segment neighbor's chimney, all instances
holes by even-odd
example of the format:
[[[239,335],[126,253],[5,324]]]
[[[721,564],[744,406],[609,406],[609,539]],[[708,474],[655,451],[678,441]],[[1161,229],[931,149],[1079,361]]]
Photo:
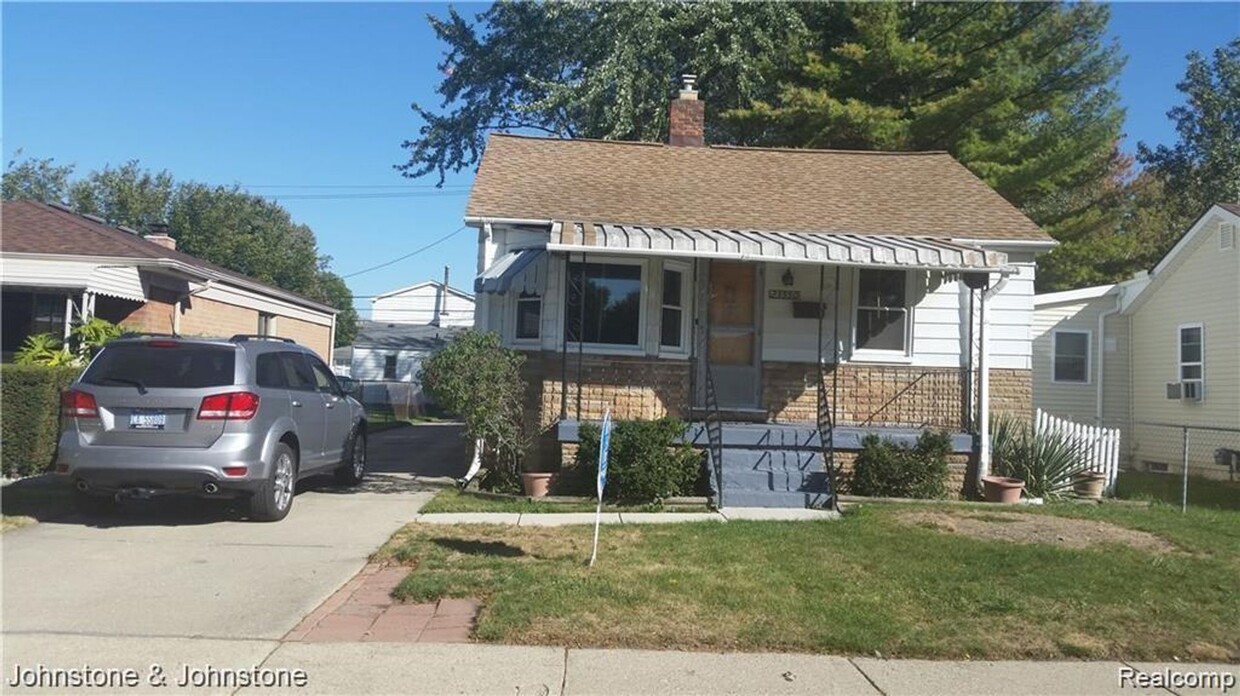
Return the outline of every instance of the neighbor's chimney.
[[[145,240],[156,244],[171,250],[176,250],[176,240],[168,234],[169,227],[167,223],[152,223],[148,225],[149,232],[143,235]]]
[[[682,76],[683,84],[678,97],[671,102],[669,124],[669,144],[673,146],[704,146],[704,102],[698,100],[698,93],[695,88],[696,75],[686,74]]]

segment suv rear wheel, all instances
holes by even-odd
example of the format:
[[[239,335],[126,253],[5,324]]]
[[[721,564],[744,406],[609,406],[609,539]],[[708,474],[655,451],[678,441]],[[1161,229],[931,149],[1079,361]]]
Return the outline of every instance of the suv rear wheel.
[[[335,472],[337,481],[342,485],[355,486],[361,483],[365,474],[367,439],[364,431],[358,428],[350,439],[349,451],[341,465]]]
[[[250,503],[252,518],[259,521],[278,521],[286,517],[292,506],[296,483],[297,459],[291,447],[284,443],[276,445],[271,477],[253,497]]]

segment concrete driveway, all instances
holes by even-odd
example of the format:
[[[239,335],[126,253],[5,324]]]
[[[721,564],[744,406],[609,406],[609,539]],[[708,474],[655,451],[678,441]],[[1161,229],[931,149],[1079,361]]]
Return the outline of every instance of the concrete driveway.
[[[277,640],[362,568],[371,554],[415,514],[445,482],[426,479],[463,474],[467,464],[457,425],[406,426],[372,435],[369,446],[372,473],[360,489],[337,489],[330,479],[303,481],[288,519],[269,524],[241,521],[238,511],[222,505],[170,500],[131,504],[118,515],[99,518],[72,517],[43,523],[3,535],[3,624],[6,676],[14,663],[47,664],[58,656],[102,664],[112,645],[118,660],[134,649],[132,639],[189,657],[210,649],[213,639],[225,639],[228,652],[246,651],[247,640],[261,653],[265,642]]]

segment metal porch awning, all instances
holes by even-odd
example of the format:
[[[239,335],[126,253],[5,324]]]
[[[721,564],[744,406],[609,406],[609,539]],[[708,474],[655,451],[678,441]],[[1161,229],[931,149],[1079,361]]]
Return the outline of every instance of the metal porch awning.
[[[1007,254],[942,238],[913,236],[769,232],[750,230],[727,230],[584,223],[563,223],[558,231],[553,231],[546,249],[553,252],[592,252],[653,256],[839,265],[861,267],[894,266],[903,268],[957,272],[998,272],[1008,270]]]
[[[509,252],[476,277],[474,287],[475,293],[496,294],[503,294],[508,292],[516,278],[546,252],[543,248],[528,248]]]

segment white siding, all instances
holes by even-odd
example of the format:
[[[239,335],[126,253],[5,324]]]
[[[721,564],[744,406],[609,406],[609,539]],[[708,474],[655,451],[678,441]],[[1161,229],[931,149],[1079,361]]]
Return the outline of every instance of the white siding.
[[[351,378],[361,381],[388,381],[383,374],[387,355],[397,355],[397,360],[395,381],[416,382],[418,372],[421,368],[421,363],[429,354],[423,351],[396,350],[373,348],[354,347],[351,368]]]
[[[1145,434],[1139,423],[1148,422],[1240,428],[1240,318],[1240,250],[1219,250],[1217,217],[1208,221],[1193,240],[1145,291],[1132,308],[1132,338],[1134,346],[1132,384],[1135,455],[1137,460],[1167,463],[1178,469],[1179,442],[1167,442],[1166,433]],[[1178,326],[1197,322],[1203,325],[1205,400],[1199,403],[1166,399],[1166,383],[1178,380]]]
[[[1035,311],[1033,319],[1033,353],[1034,403],[1036,407],[1056,416],[1085,424],[1096,424],[1099,358],[1104,354],[1107,341],[1098,335],[1098,323],[1099,315],[1116,307],[1116,295],[1107,295],[1098,298],[1041,306]],[[1088,335],[1090,348],[1088,381],[1084,383],[1056,383],[1053,377],[1054,336],[1056,331],[1084,332]],[[1118,338],[1112,335],[1114,351],[1105,353],[1104,377],[1112,377],[1127,365],[1116,365],[1115,355],[1127,350],[1127,344],[1120,345]]]
[[[441,326],[472,326],[474,321],[474,301],[453,292],[444,293],[440,283],[428,282],[388,296],[373,300],[371,320],[380,322],[414,324],[437,324]]]
[[[991,356],[990,367],[997,369],[1032,369],[1032,335],[1035,265],[1032,260],[1018,262],[1016,255],[1012,254],[1010,259],[1018,272],[1009,278],[1007,284],[987,303],[987,339]]]

